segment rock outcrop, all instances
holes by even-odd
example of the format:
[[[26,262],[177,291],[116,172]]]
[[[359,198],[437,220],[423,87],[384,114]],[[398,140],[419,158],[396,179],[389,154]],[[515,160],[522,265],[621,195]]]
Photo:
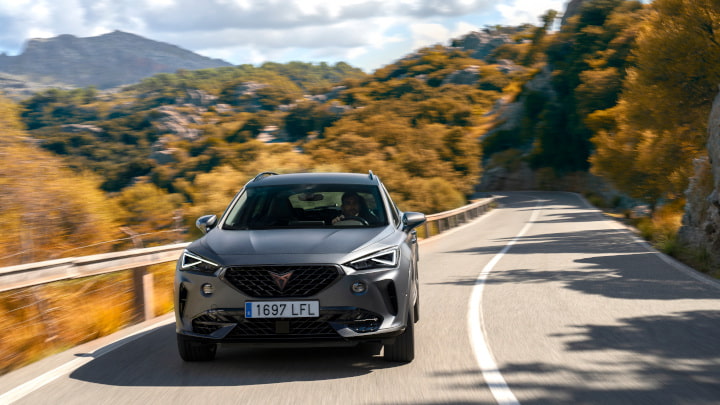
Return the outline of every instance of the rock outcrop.
[[[687,199],[683,224],[678,234],[679,242],[701,255],[706,256],[714,267],[720,266],[720,94],[718,94],[713,104],[708,124],[708,138],[707,143],[708,157],[695,160],[695,176],[691,179],[686,195]]]
[[[486,115],[494,115],[497,125],[482,136],[486,138],[500,131],[509,131],[518,130],[522,120],[522,116],[526,108],[527,93],[534,92],[542,94],[547,101],[553,102],[557,99],[557,95],[551,83],[552,77],[552,70],[546,65],[535,77],[525,84],[525,90],[518,100],[514,102],[508,103],[503,99],[498,100],[492,111]]]
[[[479,70],[479,66],[475,65],[471,65],[462,70],[456,71],[450,74],[447,78],[443,80],[443,84],[475,85],[480,77]]]
[[[193,127],[203,124],[201,114],[205,111],[187,106],[184,108],[192,111],[182,111],[178,108],[174,106],[162,106],[154,110],[158,117],[153,121],[153,125],[158,132],[162,134],[172,134],[178,138],[191,141],[197,139],[200,135],[200,130]]]
[[[504,32],[494,29],[487,28],[480,31],[474,31],[459,38],[452,41],[452,46],[471,52],[470,56],[474,58],[484,60],[497,48],[502,45],[507,44],[514,43],[511,37],[511,32]],[[516,31],[520,30],[507,27],[504,30]]]
[[[0,72],[21,77],[25,80],[32,82],[80,87],[94,86],[100,89],[105,89],[136,82],[158,73],[173,73],[180,69],[192,70],[230,66],[230,64],[221,60],[208,58],[170,44],[150,40],[140,36],[120,31],[116,31],[95,37],[81,38],[70,35],[63,35],[47,39],[33,39],[28,41],[22,54],[16,56],[0,55]]]
[[[587,0],[572,0],[567,3],[566,9],[562,17],[561,26],[565,26],[568,21],[568,19],[580,13],[583,3],[587,2]]]

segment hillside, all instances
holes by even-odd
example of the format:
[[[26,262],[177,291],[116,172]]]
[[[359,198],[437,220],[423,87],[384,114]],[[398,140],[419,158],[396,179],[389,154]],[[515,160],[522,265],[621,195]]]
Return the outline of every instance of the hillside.
[[[370,75],[341,62],[336,65],[301,63],[250,65],[159,74],[113,92],[104,93],[91,88],[63,90],[53,89],[38,93],[19,104],[21,118],[26,128],[26,140],[60,157],[62,164],[77,173],[93,173],[101,182],[100,187],[118,208],[118,223],[144,236],[145,246],[176,240],[179,214],[188,233],[196,216],[210,212],[218,213],[248,178],[261,171],[375,171],[392,190],[394,199],[406,209],[437,212],[463,205],[479,179],[481,147],[477,140],[497,100],[529,78],[529,69],[501,64],[487,64],[454,47],[438,46],[421,50]],[[64,254],[60,251],[43,253],[49,258]]]
[[[63,35],[47,39],[32,39],[27,42],[22,53],[16,56],[0,55],[0,74],[7,74],[19,77],[33,85],[33,83],[81,87],[94,86],[100,89],[105,89],[138,82],[142,79],[158,73],[175,72],[180,69],[192,70],[230,66],[227,62],[208,58],[169,44],[147,39],[140,36],[120,31],[110,33],[94,37],[80,38],[70,35]]]

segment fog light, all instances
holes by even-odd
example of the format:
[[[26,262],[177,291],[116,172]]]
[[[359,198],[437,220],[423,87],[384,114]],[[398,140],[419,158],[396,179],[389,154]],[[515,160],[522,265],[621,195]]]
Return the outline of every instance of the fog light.
[[[203,295],[207,296],[212,295],[214,291],[214,287],[210,284],[208,283],[206,283],[201,286],[201,290],[203,294]]]
[[[367,290],[367,284],[361,281],[357,281],[352,284],[351,289],[355,294],[362,294],[366,292]]]

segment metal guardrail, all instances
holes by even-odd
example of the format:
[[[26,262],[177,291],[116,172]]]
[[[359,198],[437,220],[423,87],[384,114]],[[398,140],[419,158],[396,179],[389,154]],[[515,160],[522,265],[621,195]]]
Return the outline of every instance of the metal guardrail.
[[[58,281],[73,279],[131,269],[169,262],[177,260],[183,250],[189,243],[178,243],[180,244],[169,245],[87,256],[67,258],[0,268],[0,292]]]
[[[177,260],[183,250],[189,243],[176,244],[95,255],[54,260],[0,268],[0,292],[39,285],[64,280],[74,279],[126,270],[141,268],[152,265],[170,262]],[[441,233],[474,219],[489,210],[494,198],[486,198],[453,210],[427,216],[427,221],[419,230],[420,237],[427,238]]]
[[[451,210],[435,214],[427,215],[427,220],[420,228],[425,232],[420,232],[423,238],[431,237],[468,222],[480,216],[491,209],[491,205],[495,199],[491,197],[478,200],[468,205]]]

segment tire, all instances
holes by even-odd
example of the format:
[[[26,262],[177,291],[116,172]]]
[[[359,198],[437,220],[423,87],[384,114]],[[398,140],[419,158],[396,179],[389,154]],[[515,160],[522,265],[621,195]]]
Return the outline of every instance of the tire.
[[[181,335],[177,335],[177,344],[180,357],[186,362],[209,361],[214,360],[217,348],[217,344],[211,343],[203,343],[188,339]]]
[[[414,358],[414,310],[410,310],[408,314],[407,324],[404,332],[395,338],[395,341],[391,344],[385,344],[384,349],[384,360],[391,362],[401,362],[406,363],[411,362]]]
[[[416,255],[415,268],[414,266],[415,272],[415,278],[416,294],[415,303],[413,307],[414,317],[414,323],[417,323],[420,319],[420,288],[418,268],[417,261],[417,257]]]
[[[420,310],[419,305],[420,301],[419,294],[419,283],[417,286],[417,292],[416,299],[415,303],[413,307],[414,320],[414,324],[418,322],[420,318]]]
[[[417,323],[419,320],[419,299],[415,304],[413,309],[414,317],[414,323]]]

